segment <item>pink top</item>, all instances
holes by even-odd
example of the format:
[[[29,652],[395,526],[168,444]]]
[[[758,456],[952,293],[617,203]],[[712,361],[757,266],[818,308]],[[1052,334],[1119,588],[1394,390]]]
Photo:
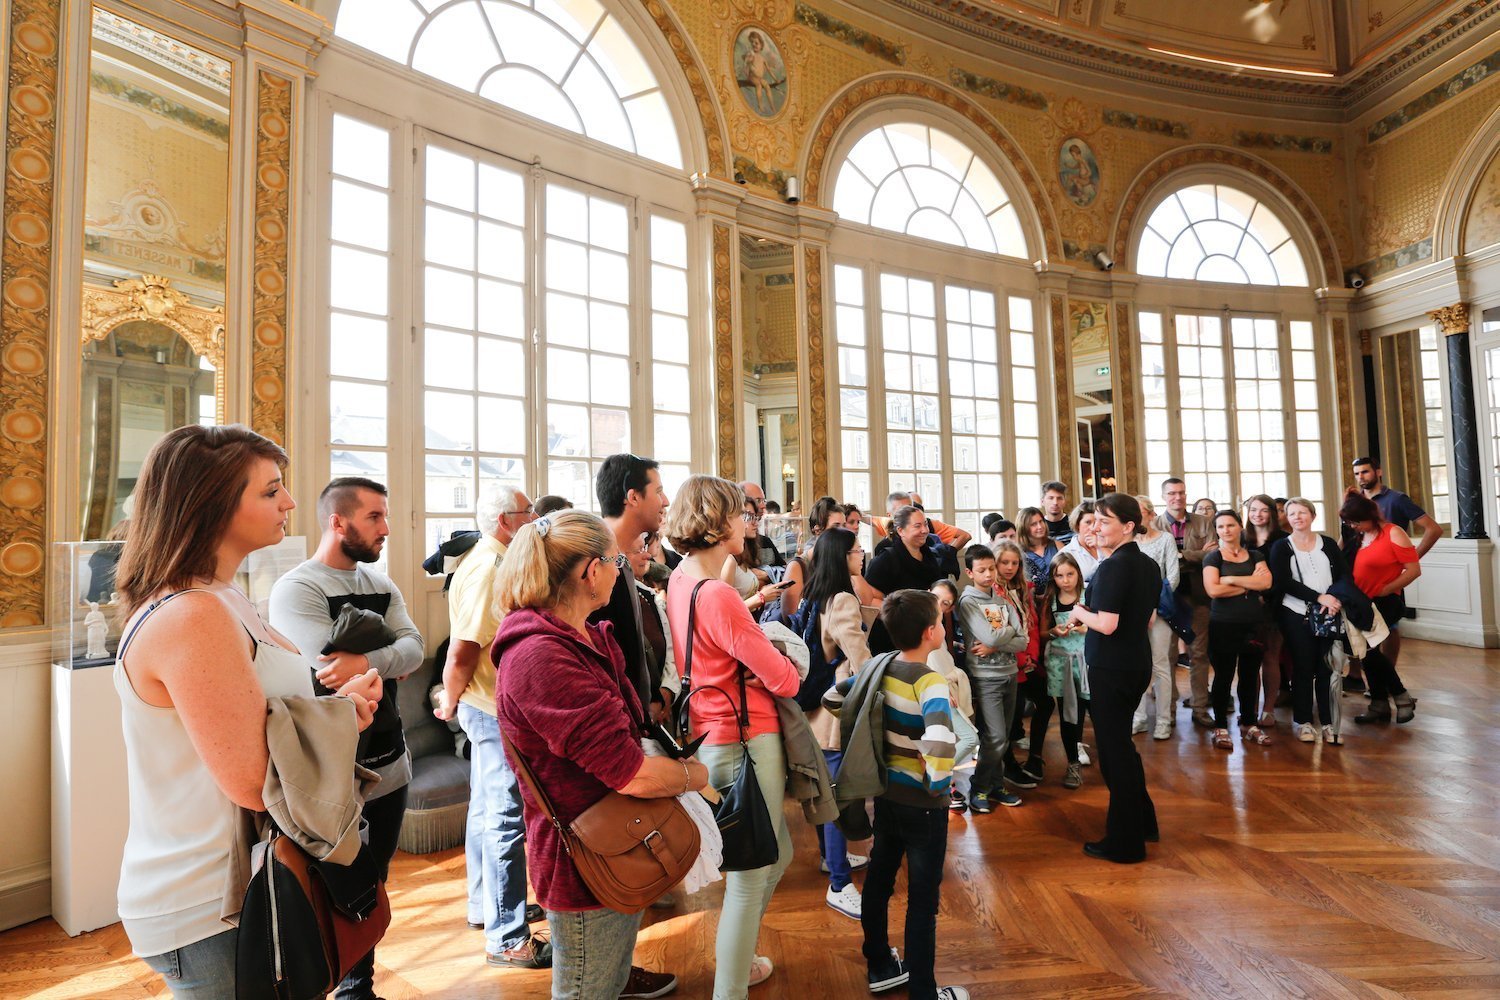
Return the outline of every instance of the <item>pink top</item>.
[[[693,691],[709,684],[721,688],[730,698],[711,691],[694,697],[689,706],[694,737],[707,731],[706,744],[732,743],[739,739],[736,718],[739,707],[738,672],[741,664],[765,686],[748,686],[749,737],[779,732],[779,721],[774,696],[794,696],[801,685],[796,665],[770,643],[733,587],[719,580],[708,580],[698,592],[691,673]],[[678,670],[685,670],[687,629],[692,591],[699,581],[678,569],[672,573],[668,586],[667,609]]]

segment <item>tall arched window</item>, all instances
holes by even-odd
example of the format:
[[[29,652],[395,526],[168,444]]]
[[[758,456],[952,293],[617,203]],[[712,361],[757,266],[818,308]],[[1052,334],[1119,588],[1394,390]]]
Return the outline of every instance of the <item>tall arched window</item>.
[[[315,156],[328,194],[326,279],[317,290],[328,333],[317,392],[327,400],[327,475],[366,474],[389,483],[398,515],[388,550],[396,579],[420,580],[419,561],[454,530],[472,528],[476,502],[492,489],[521,486],[531,495],[562,494],[584,509],[595,508],[594,477],[604,455],[627,450],[659,459],[668,487],[707,462],[712,424],[705,417],[704,345],[689,332],[705,328],[691,294],[695,253],[688,222],[694,209],[678,122],[669,99],[675,63],[660,58],[621,0],[345,0],[336,11],[336,37],[320,58],[317,86],[323,138]]]
[[[1028,269],[1028,243],[1019,213],[998,171],[959,130],[904,117],[878,124],[857,136],[837,162],[832,202],[841,219],[834,238],[834,284],[841,481],[834,487],[846,501],[883,513],[888,491],[918,490],[929,513],[977,536],[982,513],[1036,501],[1042,477],[1042,442],[1052,434],[1038,405],[1037,334],[1033,319],[1034,275]]]
[[[1324,363],[1307,263],[1289,222],[1263,198],[1228,180],[1178,186],[1160,198],[1137,235],[1136,270],[1145,278],[1138,292],[1147,474],[1154,494],[1161,480],[1177,474],[1186,481],[1191,501],[1204,496],[1225,507],[1262,493],[1277,497],[1300,495],[1319,502],[1325,498],[1325,455],[1335,429],[1324,421],[1319,373]],[[1223,284],[1251,287],[1229,291]]]
[[[684,165],[673,119],[651,68],[617,18],[596,0],[556,0],[534,4],[520,0],[358,0],[341,4],[335,30],[337,36],[435,78],[551,124],[675,167]]]

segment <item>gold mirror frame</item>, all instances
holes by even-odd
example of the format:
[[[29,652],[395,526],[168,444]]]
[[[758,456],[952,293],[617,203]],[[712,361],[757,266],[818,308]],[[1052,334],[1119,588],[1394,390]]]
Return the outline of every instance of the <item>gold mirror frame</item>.
[[[130,322],[153,322],[169,328],[183,338],[196,354],[207,359],[215,370],[216,423],[225,421],[225,388],[226,327],[223,307],[194,306],[186,294],[170,286],[170,280],[163,276],[147,274],[141,277],[116,280],[112,289],[85,284],[83,288],[80,347],[103,340],[119,327]]]

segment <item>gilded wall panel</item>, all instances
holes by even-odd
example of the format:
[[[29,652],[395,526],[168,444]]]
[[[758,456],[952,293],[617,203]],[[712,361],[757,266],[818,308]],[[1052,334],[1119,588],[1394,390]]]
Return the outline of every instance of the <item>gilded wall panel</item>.
[[[60,4],[46,0],[13,0],[9,7],[5,126],[4,233],[0,245],[0,628],[40,627],[45,617],[45,558],[48,404],[48,359],[50,351],[51,281],[54,227],[53,200],[59,73]]]
[[[1342,318],[1334,318],[1332,322],[1333,362],[1337,395],[1338,436],[1340,452],[1339,470],[1350,469],[1356,454],[1356,446],[1352,381],[1356,363],[1346,321]],[[1366,400],[1366,406],[1373,405],[1373,401]]]
[[[737,448],[735,392],[736,367],[733,340],[733,323],[732,274],[735,258],[731,251],[732,235],[728,225],[715,223],[712,232],[714,384],[718,467],[718,474],[726,479],[737,480]]]
[[[1118,482],[1116,487],[1117,491],[1130,493],[1149,492],[1140,464],[1137,416],[1138,410],[1138,381],[1135,370],[1138,347],[1136,334],[1129,303],[1117,302],[1116,308],[1113,362],[1117,365],[1118,375],[1115,382],[1120,392],[1120,404],[1115,411],[1116,426],[1114,435]]]
[[[292,84],[286,77],[261,69],[257,75],[255,150],[256,169],[254,195],[255,214],[252,289],[251,428],[281,445],[287,445],[290,420],[286,381],[288,372],[290,316],[288,285],[292,135],[294,127]]]
[[[807,457],[811,464],[810,496],[821,496],[831,492],[828,447],[829,415],[827,409],[827,396],[824,337],[823,254],[821,248],[807,247],[804,252],[805,283],[807,298],[807,360],[810,424]]]
[[[1079,480],[1075,424],[1073,414],[1072,364],[1069,358],[1067,339],[1067,329],[1064,319],[1064,297],[1054,293],[1048,297],[1050,332],[1057,406],[1056,410],[1058,450],[1058,467],[1063,481],[1068,483],[1073,497],[1083,497],[1082,484]]]

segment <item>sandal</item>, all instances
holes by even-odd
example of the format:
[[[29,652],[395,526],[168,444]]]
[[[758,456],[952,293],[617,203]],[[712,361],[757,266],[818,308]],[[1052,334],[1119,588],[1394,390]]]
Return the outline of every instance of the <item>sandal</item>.
[[[1272,739],[1257,726],[1252,726],[1247,729],[1242,731],[1242,738],[1245,742],[1263,746],[1272,744]]]
[[[1212,745],[1216,748],[1232,752],[1233,748],[1233,744],[1228,732],[1226,729],[1215,729],[1212,735]]]
[[[774,968],[770,959],[764,956],[755,955],[751,960],[750,969],[747,985],[753,987],[765,982],[771,975]]]

